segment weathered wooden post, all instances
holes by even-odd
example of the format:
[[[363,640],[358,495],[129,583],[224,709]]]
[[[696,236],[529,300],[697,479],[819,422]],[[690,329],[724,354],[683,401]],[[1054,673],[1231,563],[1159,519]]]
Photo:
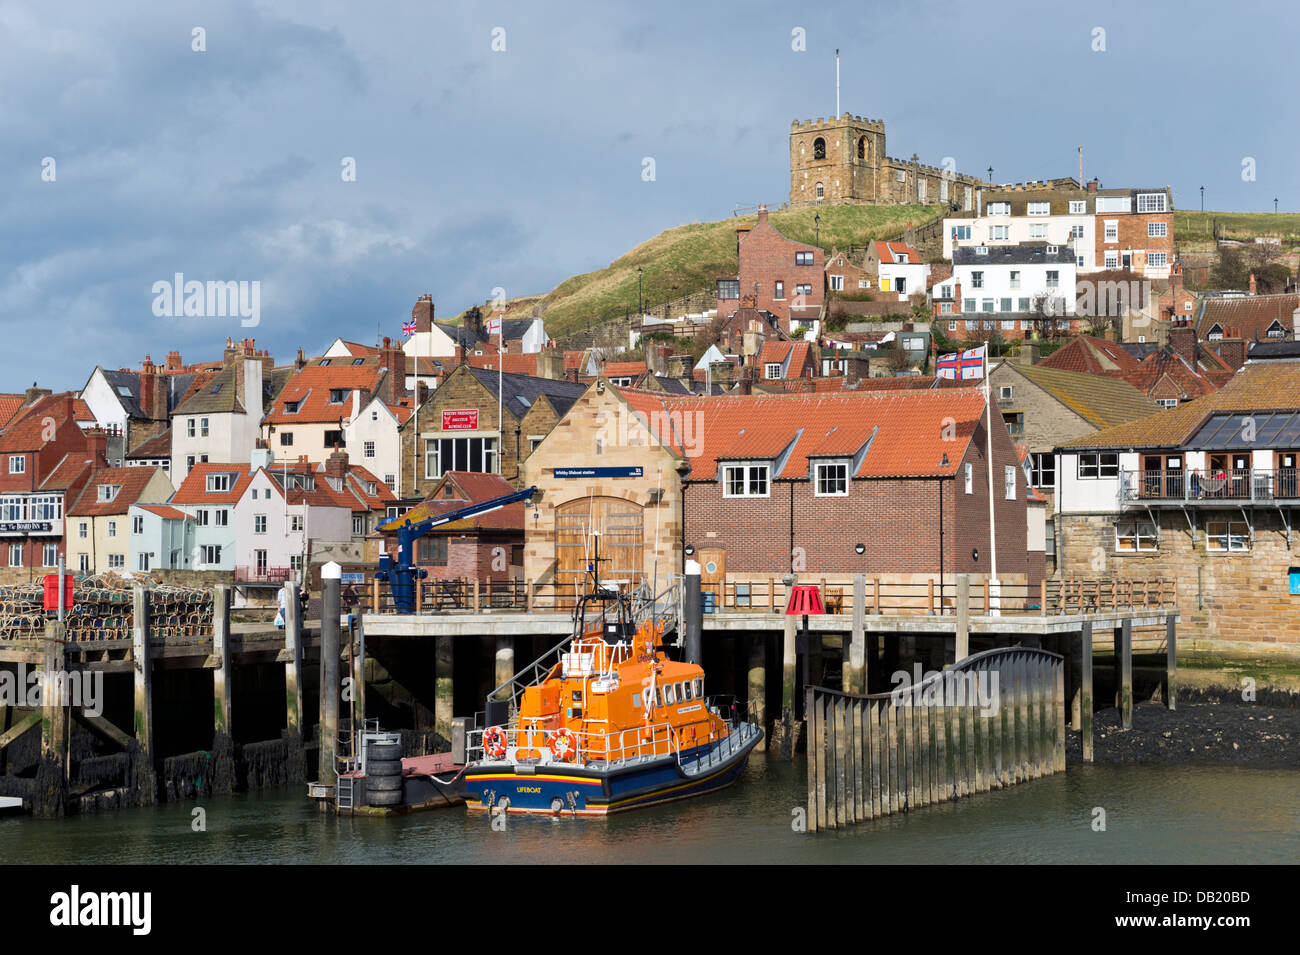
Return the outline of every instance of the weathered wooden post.
[[[1066,770],[1065,753],[1065,694],[1064,679],[1065,661],[1061,660],[1054,663],[1054,692],[1053,696],[1054,728],[1054,739],[1053,770],[1058,773]]]
[[[515,653],[513,637],[507,634],[498,635],[496,643],[495,662],[495,684],[502,688],[496,698],[500,700],[510,700],[513,692],[507,684],[515,674]]]
[[[41,680],[41,757],[36,776],[34,807],[39,816],[59,817],[64,815],[68,793],[69,771],[69,706],[71,690],[67,670],[65,625],[60,622],[48,622],[45,627]]]
[[[865,623],[866,603],[865,574],[855,574],[853,580],[853,594],[852,627],[849,646],[846,688],[849,693],[866,694],[866,671],[867,665],[865,643]]]
[[[324,785],[335,785],[337,780],[337,760],[339,721],[339,670],[341,646],[340,621],[341,565],[331,560],[321,567],[322,604],[320,636],[322,717],[319,736],[318,781]]]
[[[685,662],[698,665],[702,663],[702,644],[703,610],[701,586],[701,566],[697,561],[688,558],[685,563],[683,602],[684,623],[685,627],[683,653]]]
[[[1083,761],[1089,763],[1093,762],[1093,666],[1092,625],[1090,620],[1084,620],[1081,625],[1080,639],[1082,655],[1080,705],[1080,724]]]
[[[1176,709],[1177,656],[1176,651],[1176,624],[1174,614],[1169,614],[1166,618],[1166,640],[1167,648],[1166,671],[1166,706],[1171,711]]]
[[[446,635],[435,636],[435,731],[445,739],[449,739],[454,715],[454,684],[453,680],[454,662],[454,652],[453,637]]]
[[[134,734],[139,750],[136,771],[137,788],[133,800],[138,805],[154,805],[157,801],[157,779],[154,761],[156,755],[152,714],[152,675],[149,634],[150,630],[148,591],[138,586],[133,592],[132,658],[134,690]]]
[[[297,582],[289,581],[283,584],[285,645],[283,656],[285,667],[286,707],[286,729],[291,737],[297,735],[301,741],[303,712],[302,671],[302,619]]]
[[[748,635],[748,671],[747,675],[749,719],[764,730],[764,737],[755,748],[759,751],[766,751],[767,745],[766,696],[766,661],[767,637],[763,631]]]
[[[360,615],[357,615],[355,625],[352,630],[352,701],[352,725],[355,732],[363,732],[366,712],[366,694],[365,671],[366,652],[364,627]],[[357,755],[355,744],[353,755]]]
[[[213,669],[214,715],[214,736],[231,736],[231,690],[230,603],[230,587],[219,583],[213,590],[213,654],[215,665]]]
[[[780,752],[783,757],[789,758],[794,755],[795,716],[795,704],[797,657],[796,647],[797,635],[797,617],[787,614],[783,619],[782,685],[781,744]]]
[[[956,582],[956,596],[955,617],[956,623],[954,653],[954,663],[960,661],[969,655],[969,617],[970,605],[969,596],[970,578],[968,574],[958,574]]]
[[[1133,700],[1132,645],[1132,617],[1125,617],[1117,632],[1118,638],[1116,652],[1118,657],[1119,681],[1118,693],[1121,724],[1124,729],[1132,729]]]

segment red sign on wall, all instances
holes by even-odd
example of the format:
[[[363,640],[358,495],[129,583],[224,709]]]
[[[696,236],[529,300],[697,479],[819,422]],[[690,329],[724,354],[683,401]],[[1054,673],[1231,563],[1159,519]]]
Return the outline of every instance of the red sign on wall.
[[[479,413],[477,409],[469,409],[465,410],[442,410],[442,430],[447,431],[470,430],[477,430],[479,426]]]

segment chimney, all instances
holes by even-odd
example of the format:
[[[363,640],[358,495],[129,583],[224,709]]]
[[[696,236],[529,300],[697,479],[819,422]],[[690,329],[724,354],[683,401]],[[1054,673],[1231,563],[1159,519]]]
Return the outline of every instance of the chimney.
[[[333,452],[326,458],[325,469],[326,474],[343,479],[347,476],[349,459],[346,451],[340,450],[336,442]]]
[[[181,352],[173,350],[167,354],[165,362],[165,367],[168,372],[176,372],[183,368]]]
[[[412,310],[412,317],[415,322],[417,333],[427,333],[431,331],[431,327],[434,317],[434,304],[430,292],[420,296]]]
[[[1099,185],[1098,179],[1094,178],[1087,183],[1087,191],[1089,195],[1094,195],[1098,192]]]
[[[37,387],[35,381],[32,386],[26,390],[23,405],[26,406],[42,398],[52,394],[51,389]]]
[[[1181,357],[1192,366],[1195,367],[1197,337],[1195,328],[1187,321],[1176,321],[1171,326],[1169,332],[1169,344],[1173,353]]]
[[[384,400],[390,404],[397,404],[400,399],[405,397],[408,393],[406,385],[406,355],[400,344],[393,343],[389,337],[383,337],[381,352],[381,365],[389,370],[387,390]]]
[[[564,376],[564,365],[563,352],[555,347],[542,350],[538,354],[537,375],[542,378],[557,380],[562,380]]]
[[[962,290],[960,281],[958,279],[954,284],[954,301],[953,314],[961,314],[961,309],[962,297],[961,292]]]
[[[102,429],[96,427],[85,432],[86,450],[87,458],[95,470],[106,469],[108,465],[106,453],[107,449],[107,433]]]
[[[1255,275],[1252,271],[1249,276],[1248,292],[1252,295],[1257,294],[1257,284]]]
[[[1026,339],[1021,343],[1019,355],[1018,363],[1024,365],[1032,365],[1037,363],[1039,355],[1039,343]]]
[[[761,225],[768,221],[768,210],[766,204],[760,204],[758,208],[757,224]]]
[[[752,380],[747,376],[739,379],[737,383],[736,393],[742,395],[748,395],[752,394]]]
[[[166,380],[158,366],[152,364],[151,356],[146,355],[139,378],[139,403],[144,416],[151,421],[165,421],[168,417],[168,390]]]
[[[298,348],[295,363],[295,368],[299,370],[305,366],[306,362],[303,349]]]
[[[1231,329],[1219,343],[1218,348],[1218,354],[1234,371],[1245,365],[1247,349],[1246,341],[1241,336],[1240,329]]]

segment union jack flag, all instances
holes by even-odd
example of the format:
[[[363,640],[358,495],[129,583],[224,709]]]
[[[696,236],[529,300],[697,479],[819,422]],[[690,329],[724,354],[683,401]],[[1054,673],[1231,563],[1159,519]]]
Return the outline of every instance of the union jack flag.
[[[413,319],[403,323],[402,329],[405,335],[410,336],[416,333],[416,323]]]
[[[956,380],[977,379],[982,378],[986,346],[982,345],[962,352],[940,355],[936,363],[936,377]]]

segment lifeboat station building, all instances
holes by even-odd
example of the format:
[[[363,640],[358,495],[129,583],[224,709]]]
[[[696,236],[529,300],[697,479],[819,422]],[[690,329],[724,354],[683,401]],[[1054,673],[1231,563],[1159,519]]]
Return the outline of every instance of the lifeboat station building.
[[[526,520],[525,578],[566,589],[580,582],[599,545],[601,577],[631,584],[681,571],[688,556],[701,563],[704,589],[729,606],[762,606],[761,592],[788,573],[848,586],[856,573],[913,591],[924,605],[931,583],[941,597],[954,595],[956,574],[970,574],[972,582],[988,579],[993,569],[985,401],[981,388],[783,395],[681,396],[616,387],[598,378],[524,463],[525,480],[540,489]],[[997,577],[1007,594],[1036,594],[1043,570],[1042,541],[1031,542],[1027,526],[1030,502],[1023,467],[1004,427],[992,431],[993,518],[996,535]]]

